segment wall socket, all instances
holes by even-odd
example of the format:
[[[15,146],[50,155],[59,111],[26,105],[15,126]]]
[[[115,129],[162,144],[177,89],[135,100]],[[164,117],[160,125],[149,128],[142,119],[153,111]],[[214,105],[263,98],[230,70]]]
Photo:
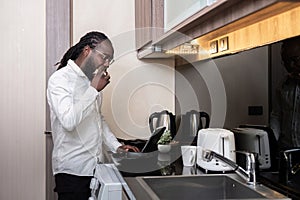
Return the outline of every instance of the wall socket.
[[[216,39],[215,41],[211,41],[210,44],[210,54],[213,54],[218,52],[218,42]]]
[[[259,115],[263,115],[263,106],[248,106],[248,113],[249,117],[251,115],[257,115],[255,116]]]
[[[219,40],[219,51],[222,52],[220,51],[225,51],[229,49],[228,37],[224,37],[220,39]]]

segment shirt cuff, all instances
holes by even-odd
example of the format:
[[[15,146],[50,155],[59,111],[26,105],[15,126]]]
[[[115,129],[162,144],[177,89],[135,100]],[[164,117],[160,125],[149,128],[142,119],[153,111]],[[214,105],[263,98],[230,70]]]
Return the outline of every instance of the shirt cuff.
[[[117,149],[121,146],[123,145],[117,141],[113,141],[111,144],[113,148],[115,154],[116,151],[117,153]]]
[[[92,95],[96,96],[100,93],[93,87],[91,85],[86,92],[86,93],[91,95],[94,96]]]

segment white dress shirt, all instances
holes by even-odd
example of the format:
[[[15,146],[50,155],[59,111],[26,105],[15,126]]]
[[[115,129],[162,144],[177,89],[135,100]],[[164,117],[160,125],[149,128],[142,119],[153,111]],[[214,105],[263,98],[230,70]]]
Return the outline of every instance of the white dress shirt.
[[[90,85],[90,81],[74,61],[69,60],[67,66],[53,73],[48,82],[47,97],[50,110],[52,133],[54,145],[52,158],[53,174],[66,173],[81,176],[92,176],[95,167],[98,161],[103,162],[102,145],[103,141],[111,151],[115,151],[121,145],[113,134],[104,120],[100,111],[102,99],[102,93],[98,91]]]

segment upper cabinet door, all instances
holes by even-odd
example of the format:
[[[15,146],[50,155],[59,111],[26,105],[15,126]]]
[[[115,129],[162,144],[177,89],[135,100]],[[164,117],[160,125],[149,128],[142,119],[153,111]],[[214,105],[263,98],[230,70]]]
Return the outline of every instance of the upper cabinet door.
[[[135,3],[135,16],[136,38],[136,47],[138,50],[143,48],[144,47],[149,45],[150,46],[152,42],[158,40],[164,33],[164,0],[136,0]]]
[[[152,41],[152,29],[151,31],[152,23],[152,0],[135,0],[135,17],[136,37],[136,48],[139,49],[146,45]]]
[[[164,0],[164,7],[165,13],[164,11],[165,28],[167,29],[171,29],[175,26],[187,19],[187,18],[191,16],[208,6],[217,1],[218,0],[184,0],[186,1],[178,0]]]

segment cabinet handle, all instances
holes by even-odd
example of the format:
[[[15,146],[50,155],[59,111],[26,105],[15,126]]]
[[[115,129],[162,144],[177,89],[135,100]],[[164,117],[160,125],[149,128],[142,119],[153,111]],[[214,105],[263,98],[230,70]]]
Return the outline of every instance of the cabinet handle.
[[[47,135],[52,135],[52,131],[44,131],[44,134]]]

